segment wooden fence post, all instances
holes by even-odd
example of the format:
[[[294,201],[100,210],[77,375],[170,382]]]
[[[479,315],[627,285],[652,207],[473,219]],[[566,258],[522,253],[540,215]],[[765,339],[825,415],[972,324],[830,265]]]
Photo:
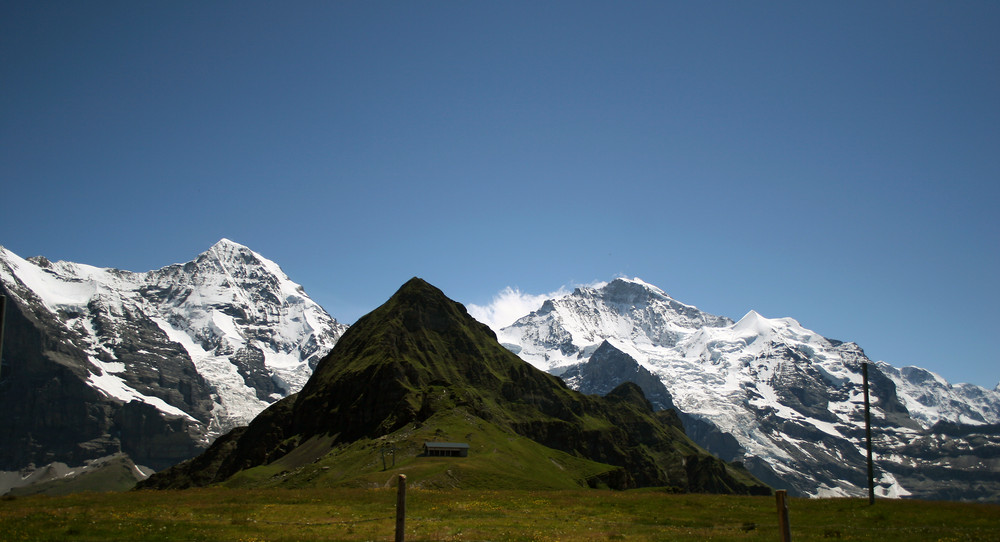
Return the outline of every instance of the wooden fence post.
[[[779,529],[781,538],[781,542],[791,542],[790,526],[787,499],[787,490],[776,490],[776,499],[779,521]]]
[[[396,542],[404,542],[405,538],[406,493],[406,477],[403,473],[398,476],[398,482],[395,539]]]

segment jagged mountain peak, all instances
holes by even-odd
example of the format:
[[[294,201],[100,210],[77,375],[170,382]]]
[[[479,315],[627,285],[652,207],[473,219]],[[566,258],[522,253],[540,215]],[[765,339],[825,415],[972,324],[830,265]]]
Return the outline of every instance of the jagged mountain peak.
[[[147,420],[158,416],[183,419],[184,428],[168,428],[182,441],[189,432],[193,441],[172,443],[175,451],[206,444],[212,437],[248,421],[270,403],[297,390],[307,381],[313,367],[331,348],[346,327],[332,318],[273,262],[238,243],[223,239],[191,261],[141,273],[38,258],[26,260],[0,246],[0,283],[11,302],[8,309],[24,317],[12,317],[18,336],[41,336],[45,339],[6,341],[4,371],[14,379],[56,367],[70,367],[82,387],[70,401],[101,403],[106,416],[77,424],[89,431],[109,431],[85,446],[58,441],[67,438],[52,433],[53,444],[17,451],[18,456],[0,456],[1,463],[17,468],[37,459],[49,461],[48,452],[58,457],[65,444],[72,450],[65,460],[88,459],[87,454],[113,451],[116,438],[126,444],[130,436],[100,424],[128,424],[136,416],[151,428],[158,424]],[[26,415],[17,424],[24,435],[38,435],[44,431],[32,426],[34,415]],[[25,381],[26,393],[57,397],[32,388],[40,383]],[[76,388],[63,377],[59,377],[65,389]],[[163,449],[134,452],[139,454],[169,452]],[[12,357],[9,348],[21,349]]]
[[[347,340],[341,350],[347,349],[356,336],[367,342],[372,334],[391,334],[396,338],[404,338],[408,341],[429,341],[443,335],[449,341],[460,335],[467,341],[471,335],[485,334],[494,339],[495,335],[490,328],[471,317],[463,305],[450,299],[439,289],[422,279],[415,277],[407,281],[382,305],[359,319],[345,334]],[[395,343],[394,347],[405,350],[412,347],[402,343]],[[427,346],[420,345],[418,350]]]
[[[744,457],[752,471],[765,480],[808,496],[861,495],[858,479],[865,462],[857,441],[863,363],[869,363],[873,423],[883,429],[881,460],[886,467],[876,484],[881,495],[940,495],[940,480],[928,484],[919,474],[922,468],[965,468],[962,457],[948,458],[949,448],[933,435],[920,436],[920,446],[908,443],[945,420],[988,430],[1000,421],[1000,386],[992,390],[970,385],[951,385],[933,373],[913,368],[898,370],[885,363],[871,363],[858,344],[829,339],[790,318],[766,318],[753,309],[737,322],[708,314],[671,299],[636,280],[617,279],[603,286],[581,289],[552,301],[548,310],[529,314],[497,332],[504,344],[532,364],[563,376],[573,388],[586,386],[603,394],[620,381],[621,374],[595,372],[590,366],[609,342],[654,372],[687,417],[698,424],[703,446],[714,447],[727,458]],[[992,451],[979,452],[980,468],[989,468]],[[980,488],[973,491],[984,496],[994,489]],[[941,456],[921,456],[927,448]],[[600,378],[582,378],[585,372]]]
[[[210,248],[214,249],[219,248],[219,249],[230,248],[238,250],[250,250],[247,246],[224,237],[218,241]]]
[[[225,272],[227,268],[236,267],[236,268],[249,267],[266,268],[268,272],[272,272],[276,269],[280,269],[276,264],[245,246],[224,238],[197,256],[193,263],[207,265],[221,272]],[[285,274],[279,271],[280,276]]]
[[[546,301],[540,309],[517,320],[512,325],[497,331],[503,344],[519,345],[518,353],[523,359],[545,370],[555,369],[584,361],[608,338],[618,338],[624,343],[638,343],[650,346],[672,346],[698,330],[707,327],[721,327],[731,325],[733,320],[712,315],[671,298],[660,289],[638,279],[619,278],[605,284],[577,288],[573,293]]]
[[[39,255],[26,258],[26,261],[30,262],[34,264],[40,268],[48,268],[52,266],[52,262],[45,257],[46,256]]]
[[[409,280],[382,305],[358,320],[320,363],[300,394],[281,400],[256,418],[246,429],[236,430],[203,456],[150,479],[149,487],[177,487],[194,479],[218,482],[259,465],[275,465],[294,455],[298,463],[309,453],[312,462],[336,463],[335,455],[359,442],[397,442],[401,448],[413,449],[414,432],[457,418],[462,419],[458,433],[471,444],[478,441],[478,453],[494,453],[501,441],[525,438],[551,450],[607,465],[608,483],[614,487],[671,486],[701,491],[768,493],[768,489],[697,448],[670,417],[654,413],[637,385],[623,384],[610,399],[580,394],[569,389],[559,378],[530,366],[500,345],[490,329],[470,316],[464,307],[419,277]],[[416,458],[416,451],[398,459]]]
[[[426,329],[441,332],[454,329],[476,322],[469,314],[463,305],[448,298],[441,290],[420,278],[414,276],[400,287],[381,309],[368,314],[395,313],[401,314],[402,322],[409,330]]]
[[[625,302],[632,300],[643,300],[651,296],[661,298],[671,298],[668,294],[661,289],[636,277],[632,278],[618,277],[607,283],[594,289],[603,291],[604,294],[613,299]]]
[[[670,303],[690,309],[697,309],[679,302],[672,297],[662,289],[637,277],[617,277],[609,282],[596,282],[592,284],[575,288],[573,292],[568,295],[600,298],[609,303],[626,306],[637,305],[644,306],[650,303]]]
[[[254,265],[274,268],[278,265],[265,258],[245,245],[223,238],[208,249],[202,255],[214,260],[235,263],[243,265]]]
[[[437,383],[458,386],[474,382],[476,387],[498,390],[508,382],[519,379],[544,380],[553,385],[563,386],[560,380],[533,368],[499,345],[491,329],[470,316],[463,305],[448,298],[442,291],[419,278],[412,278],[401,287],[384,304],[362,317],[344,333],[335,349],[318,364],[308,383],[303,387],[295,411],[304,413],[298,423],[309,433],[329,430],[324,424],[330,420],[316,421],[309,412],[314,407],[332,402],[366,401],[373,395],[384,395],[382,404],[391,409],[398,409],[400,401],[413,390]],[[393,419],[393,423],[404,423],[417,415],[415,411],[394,411],[377,414],[378,419]],[[349,432],[373,430],[377,427],[351,425]],[[380,391],[356,385],[359,378]]]

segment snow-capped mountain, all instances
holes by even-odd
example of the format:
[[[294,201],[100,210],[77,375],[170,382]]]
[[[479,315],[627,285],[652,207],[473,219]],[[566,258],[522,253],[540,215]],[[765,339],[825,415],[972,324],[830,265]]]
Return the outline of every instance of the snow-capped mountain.
[[[541,308],[496,331],[500,342],[535,366],[564,376],[573,387],[599,390],[604,384],[580,377],[602,373],[594,368],[579,369],[606,342],[660,379],[686,420],[689,431],[698,442],[728,460],[740,460],[762,480],[801,495],[822,496],[863,495],[866,490],[861,364],[870,362],[858,345],[826,338],[789,318],[768,319],[752,311],[736,322],[674,300],[662,290],[638,279],[618,279],[606,284],[575,289],[572,293],[545,301]],[[1000,392],[966,384],[950,385],[939,376],[918,368],[897,369],[881,362],[869,366],[879,495],[1000,500]]]
[[[335,321],[273,262],[239,244],[223,239],[192,261],[142,273],[36,258],[24,259],[0,246],[0,287],[8,299],[0,401],[6,415],[0,419],[0,433],[4,439],[0,468],[17,468],[59,460],[74,464],[123,449],[138,462],[159,468],[193,455],[216,435],[248,422],[271,403],[301,388],[319,359],[330,350],[347,327]]]

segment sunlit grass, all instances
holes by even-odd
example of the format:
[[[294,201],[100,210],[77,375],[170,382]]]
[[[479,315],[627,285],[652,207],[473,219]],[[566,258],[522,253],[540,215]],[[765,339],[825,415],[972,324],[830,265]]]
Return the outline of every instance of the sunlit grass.
[[[213,488],[178,491],[144,491],[127,493],[79,494],[60,497],[35,496],[0,500],[0,540],[391,540],[395,529],[395,489],[364,489],[238,490]],[[778,540],[774,498],[676,494],[653,490],[619,492],[600,490],[527,491],[408,490],[407,540]],[[790,506],[793,540],[934,540],[1000,540],[1000,506],[916,501],[880,501],[870,508],[864,499],[792,499]]]

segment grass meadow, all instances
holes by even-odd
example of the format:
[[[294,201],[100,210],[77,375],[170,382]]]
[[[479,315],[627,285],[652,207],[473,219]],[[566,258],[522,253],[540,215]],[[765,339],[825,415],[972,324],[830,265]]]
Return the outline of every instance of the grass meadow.
[[[264,489],[242,490],[212,488],[175,491],[144,491],[120,493],[82,493],[56,497],[36,496],[0,499],[0,540],[221,540],[227,541],[306,540],[393,540],[395,525],[396,489]],[[590,490],[527,491],[429,490],[409,488],[407,495],[406,539],[416,541],[482,540],[539,541],[611,540],[779,540],[775,498],[680,494],[651,490],[624,491]],[[948,541],[1000,541],[1000,505],[915,501],[878,501],[873,507],[861,499],[791,499],[789,504],[793,540]]]

